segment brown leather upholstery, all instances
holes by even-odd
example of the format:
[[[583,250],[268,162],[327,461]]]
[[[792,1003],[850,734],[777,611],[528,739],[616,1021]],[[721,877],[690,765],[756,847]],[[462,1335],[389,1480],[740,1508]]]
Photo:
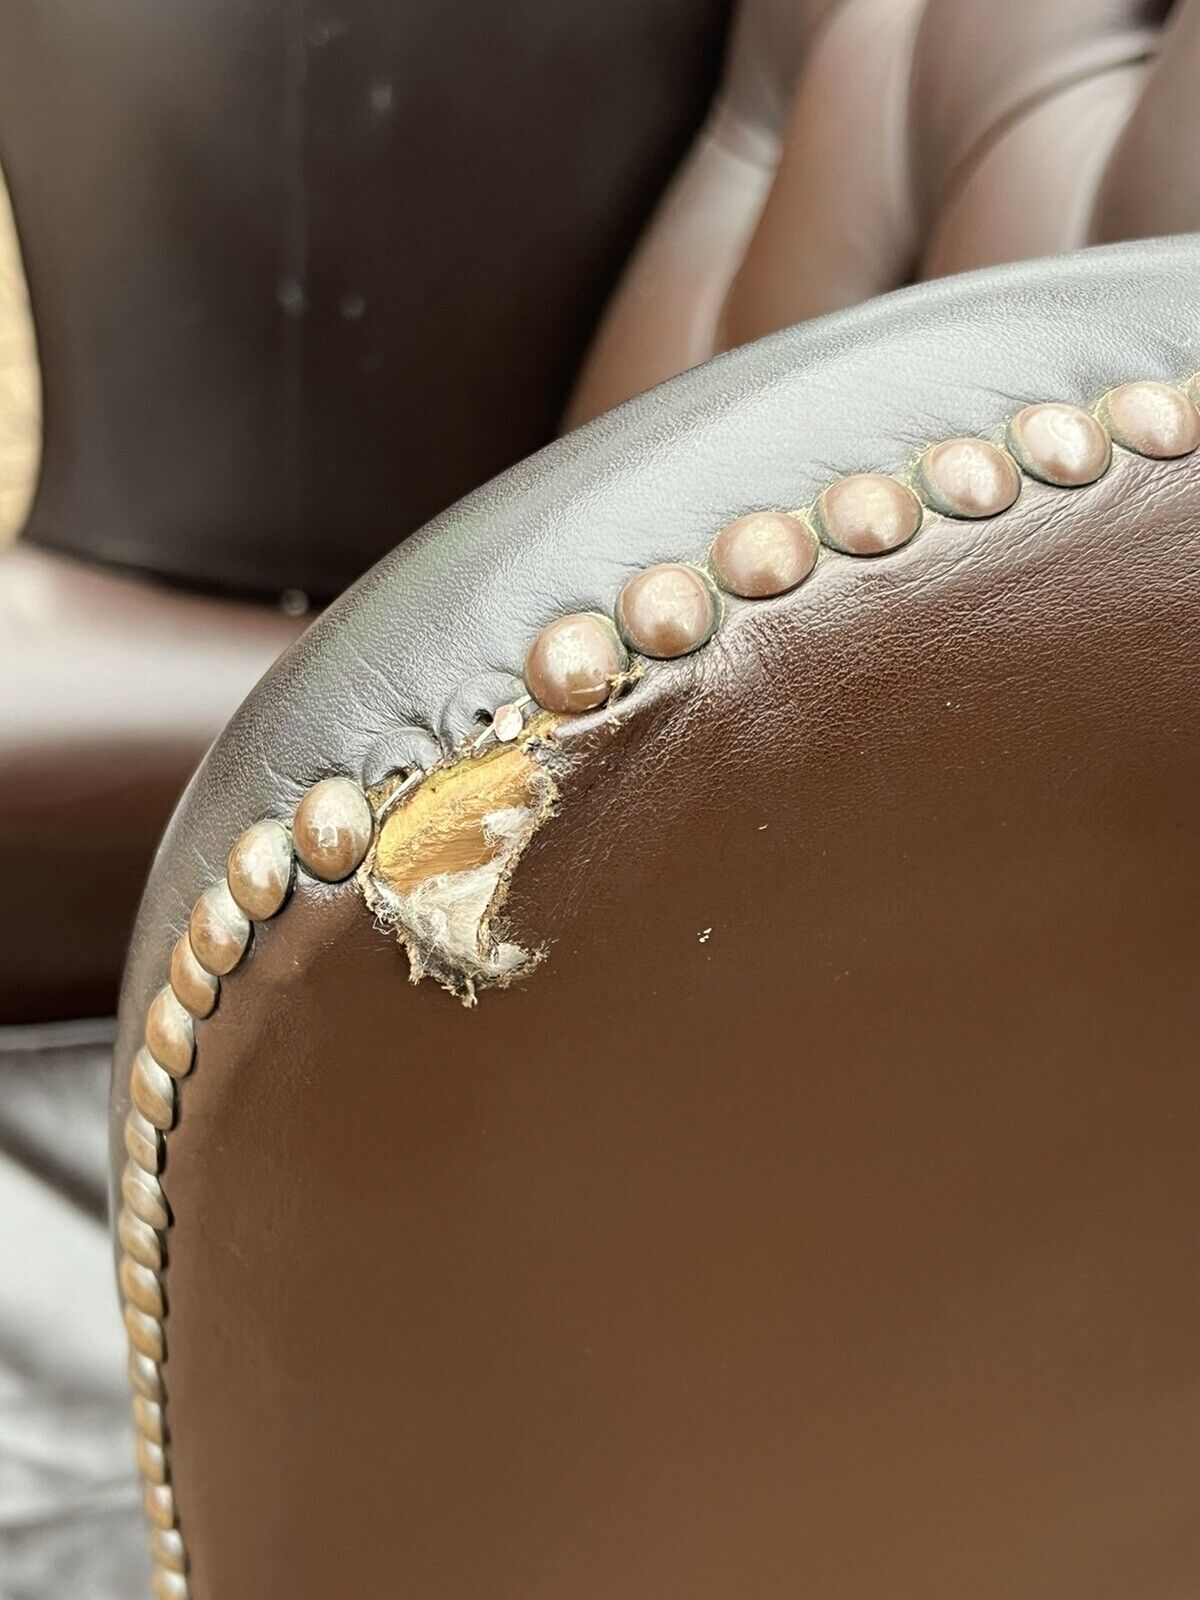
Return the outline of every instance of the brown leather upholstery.
[[[1108,242],[1200,227],[1200,111],[1194,90],[1200,65],[1200,4],[1195,0],[762,0],[745,0],[719,100],[625,276],[572,402],[568,420],[581,421],[718,351],[922,278]]]
[[[560,731],[557,808],[518,867],[505,910],[509,935],[547,953],[533,973],[466,1010],[429,980],[410,987],[405,960],[350,887],[300,879],[293,904],[261,928],[198,1038],[165,1162],[168,1464],[197,1600],[314,1600],[346,1589],[427,1597],[790,1597],[1168,1600],[1200,1582],[1191,1486],[1199,1469],[1195,1122],[1197,785],[1200,780],[1200,456],[1154,463],[1119,450],[1106,478],[1074,492],[1025,481],[1014,509],[979,525],[932,518],[909,547],[873,562],[834,558],[783,601],[730,605],[715,642],[683,662],[650,664],[625,699]],[[287,817],[306,786],[332,772],[365,777],[461,749],[477,718],[517,692],[521,659],[536,629],[567,610],[611,610],[622,580],[652,560],[699,558],[716,529],[754,506],[803,506],[839,472],[903,471],[926,442],[963,433],[995,437],[1019,405],[1051,397],[1083,405],[1133,376],[1181,380],[1200,366],[1200,241],[1110,250],[935,284],[777,337],[695,371],[563,441],[440,518],[323,617],[266,680],[209,755],[167,837],[140,914],[118,1033],[114,1165],[145,1013],[195,897],[219,879],[232,839],[257,816]]]
[[[111,1014],[121,962],[152,850],[198,759],[258,677],[304,625],[272,608],[187,595],[21,544],[0,554],[0,677],[6,705],[0,742],[0,816],[5,820],[0,855],[0,920],[8,931],[0,979],[0,1022]]]

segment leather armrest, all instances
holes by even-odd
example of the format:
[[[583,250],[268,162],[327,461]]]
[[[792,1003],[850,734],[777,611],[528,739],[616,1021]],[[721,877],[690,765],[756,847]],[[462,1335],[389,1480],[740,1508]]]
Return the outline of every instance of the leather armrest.
[[[463,502],[377,567],[287,653],[214,745],[170,829],[142,907],[122,1001],[114,1092],[114,1172],[142,1227],[121,1236],[167,1262],[130,1274],[136,1381],[166,1406],[170,1446],[143,1445],[151,1511],[170,1524],[155,1550],[224,1600],[404,1584],[424,1596],[764,1593],[1121,1595],[1144,1569],[1183,1589],[1198,1575],[1174,1498],[1200,1462],[1174,1420],[1194,1407],[1195,1237],[1195,919],[1200,460],[1153,460],[1122,448],[1089,488],[1061,489],[1024,475],[1013,508],[983,521],[927,514],[915,539],[877,561],[827,553],[793,595],[762,602],[726,600],[712,644],[676,662],[637,661],[628,693],[515,748],[480,739],[485,717],[518,698],[529,643],[564,612],[611,613],[625,581],[654,561],[701,561],[715,532],[750,509],[805,507],[842,473],[908,475],[933,441],[971,435],[999,441],[1012,414],[1041,400],[1087,407],[1131,379],[1185,383],[1200,364],[1198,245],[1189,240],[1088,253],[912,290],[719,359],[570,436]],[[221,886],[231,846],[258,818],[289,820],[315,783],[341,776],[387,805],[389,775],[442,765],[390,813],[409,817],[419,889],[460,873],[461,824],[505,759],[531,777],[538,823],[479,929],[542,958],[468,1009],[409,967],[349,874],[337,885],[300,869],[287,908],[238,935]],[[235,948],[211,1018],[190,1022],[159,990],[195,903],[202,950]],[[130,1073],[144,1036],[165,1070],[139,1070],[170,1128],[126,1169]],[[494,841],[511,811],[503,781],[475,834]],[[451,918],[451,900],[431,890],[422,907]]]

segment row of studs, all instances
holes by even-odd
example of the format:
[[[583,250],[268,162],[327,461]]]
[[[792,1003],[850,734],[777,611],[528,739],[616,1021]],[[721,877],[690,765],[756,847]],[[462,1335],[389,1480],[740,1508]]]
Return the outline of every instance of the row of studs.
[[[166,1356],[164,1288],[165,1238],[171,1219],[161,1180],[166,1154],[165,1140],[177,1117],[177,1083],[191,1073],[196,1057],[196,1023],[214,1012],[222,979],[240,964],[249,946],[252,924],[273,918],[289,900],[298,863],[317,879],[336,883],[357,869],[369,846],[373,825],[371,807],[361,789],[347,778],[335,777],[318,782],[302,797],[289,828],[275,819],[263,819],[246,830],[233,845],[224,877],[201,894],[170,957],[169,980],[147,1007],[143,1044],[135,1058],[130,1077],[131,1106],[123,1125],[126,1154],[118,1228],[123,1313],[129,1342],[136,1452],[153,1561],[152,1591],[157,1600],[188,1600],[187,1554],[179,1527],[166,1456],[167,1426],[162,1366]]]
[[[636,573],[619,592],[612,619],[593,613],[571,613],[542,628],[528,651],[523,672],[530,698],[549,712],[578,713],[601,707],[627,677],[631,653],[661,659],[681,657],[705,645],[721,621],[721,592],[750,600],[779,596],[797,587],[814,571],[821,544],[845,555],[869,558],[906,546],[920,529],[925,507],[954,519],[992,518],[1013,506],[1021,490],[1021,472],[1054,487],[1075,488],[1096,482],[1110,467],[1113,441],[1138,454],[1158,460],[1185,456],[1200,446],[1200,414],[1195,401],[1200,374],[1185,390],[1157,381],[1131,382],[1109,391],[1092,414],[1070,404],[1046,403],[1027,406],[1007,424],[1006,449],[980,438],[957,438],[934,444],[921,455],[909,482],[871,472],[841,478],[822,492],[806,515],[764,511],[743,516],[720,532],[710,548],[705,567],[663,562]],[[504,706],[492,723],[497,738],[514,737],[520,707]]]
[[[614,624],[592,613],[567,615],[542,630],[528,652],[524,674],[532,698],[551,712],[578,713],[602,706],[629,671],[629,650],[660,659],[682,656],[706,644],[720,622],[719,590],[748,600],[778,596],[798,587],[816,566],[820,543],[845,554],[869,556],[900,548],[918,532],[925,504],[946,516],[971,519],[995,516],[1015,503],[1021,485],[1017,467],[1051,486],[1076,487],[1094,482],[1109,469],[1112,440],[1144,456],[1164,459],[1189,454],[1200,445],[1200,412],[1184,391],[1159,382],[1135,382],[1109,392],[1093,414],[1055,402],[1026,407],[1008,426],[1007,451],[982,439],[962,438],[937,443],[922,455],[913,474],[916,489],[883,474],[859,474],[840,480],[818,496],[810,518],[775,512],[751,513],[724,528],[710,548],[707,570],[666,562],[634,575],[618,595]],[[152,1587],[156,1600],[188,1600],[187,1561],[168,1474],[162,1366],[165,1358],[163,1271],[170,1215],[160,1179],[165,1159],[165,1139],[176,1119],[176,1083],[193,1069],[196,1050],[195,1024],[213,1013],[222,979],[239,965],[249,945],[252,923],[275,917],[292,893],[297,860],[315,879],[340,882],[357,869],[369,848],[374,819],[367,797],[351,780],[335,776],[313,785],[297,807],[290,830],[275,818],[255,822],[234,844],[224,877],[200,896],[170,958],[169,981],[147,1007],[144,1044],[133,1063],[118,1233],[138,1462],[155,1564]],[[520,703],[497,709],[489,733],[505,742],[517,736],[524,720]]]

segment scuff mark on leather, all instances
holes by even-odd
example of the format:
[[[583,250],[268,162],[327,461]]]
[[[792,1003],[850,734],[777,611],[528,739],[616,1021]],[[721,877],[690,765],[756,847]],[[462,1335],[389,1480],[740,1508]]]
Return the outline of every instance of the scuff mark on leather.
[[[496,927],[514,872],[529,841],[552,815],[558,791],[544,759],[557,719],[544,714],[533,719],[517,742],[461,757],[432,770],[392,807],[384,793],[376,806],[385,812],[357,879],[379,925],[394,933],[407,952],[413,983],[429,974],[468,1005],[474,1005],[479,988],[509,984],[535,968],[545,951],[529,951],[500,937]]]

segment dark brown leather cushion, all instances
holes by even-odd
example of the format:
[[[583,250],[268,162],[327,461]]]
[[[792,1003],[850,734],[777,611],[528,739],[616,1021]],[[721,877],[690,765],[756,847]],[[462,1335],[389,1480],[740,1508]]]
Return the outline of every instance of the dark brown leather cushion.
[[[27,536],[45,545],[214,587],[273,594],[294,586],[320,599],[335,595],[427,517],[550,438],[598,312],[668,174],[705,112],[716,76],[728,0],[508,0],[501,6],[450,0],[341,0],[326,7],[285,0],[126,0],[117,17],[107,0],[43,0],[0,9],[0,141],[26,260],[45,378],[45,463]]]
[[[253,683],[304,625],[272,608],[182,595],[132,577],[104,571],[20,544],[0,555],[0,678],[5,702],[0,734],[0,815],[5,820],[0,856],[0,919],[7,931],[0,975],[0,1022],[111,1015],[142,881],[163,827],[201,755]]]
[[[790,600],[734,611],[708,652],[649,672],[620,707],[576,727],[557,762],[561,803],[520,866],[507,909],[515,932],[548,953],[534,974],[468,1012],[429,982],[411,989],[403,960],[350,890],[306,884],[231,979],[201,1037],[163,1179],[170,1208],[166,1378],[173,1472],[198,1594],[324,1596],[344,1582],[423,1595],[627,1596],[844,1593],[856,1600],[1169,1596],[1195,1586],[1200,1560],[1186,1487],[1199,1470],[1196,1367],[1195,942],[1200,464],[1119,459],[1100,485],[1074,493],[1026,485],[1017,507],[994,524],[934,526],[891,559],[828,563]],[[211,752],[170,832],[143,905],[122,1007],[114,1113],[121,1118],[145,1010],[194,897],[220,874],[229,843],[256,816],[286,816],[313,779],[463,738],[476,707],[505,697],[533,632],[562,610],[610,607],[623,578],[651,559],[699,556],[714,529],[751,506],[803,504],[838,471],[902,467],[930,439],[995,429],[1025,401],[1086,402],[1131,376],[1183,377],[1200,365],[1196,241],[1103,251],[916,290],[717,361],[572,437],[456,508],[378,568],[291,650]]]

